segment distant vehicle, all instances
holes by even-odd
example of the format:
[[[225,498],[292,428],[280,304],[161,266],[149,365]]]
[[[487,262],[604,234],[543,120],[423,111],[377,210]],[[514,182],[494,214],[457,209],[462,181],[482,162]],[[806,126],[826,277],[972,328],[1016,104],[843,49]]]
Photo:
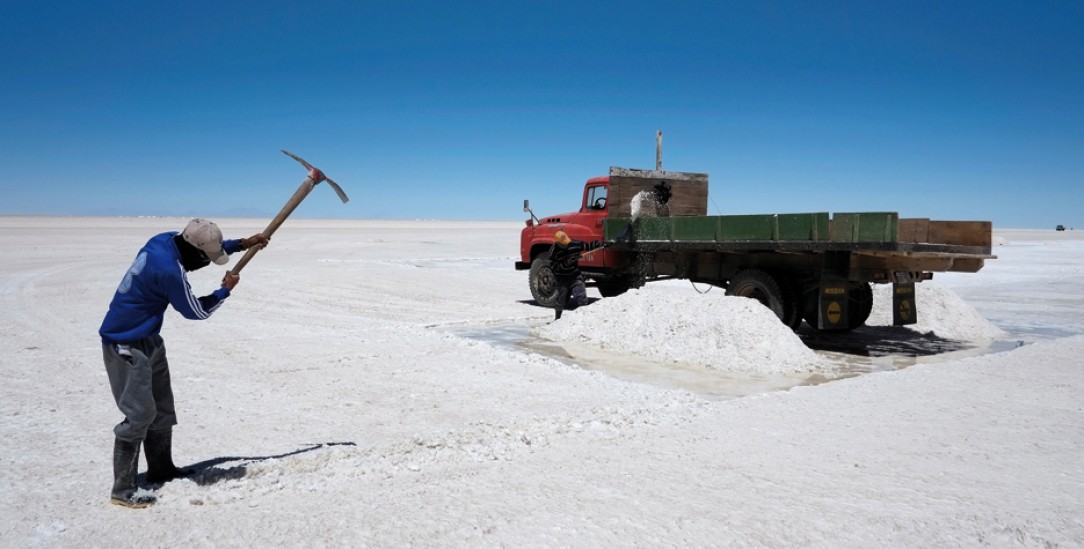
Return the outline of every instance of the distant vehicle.
[[[1059,224],[1059,225],[1056,226],[1056,231],[1065,231],[1066,229],[1064,225]]]

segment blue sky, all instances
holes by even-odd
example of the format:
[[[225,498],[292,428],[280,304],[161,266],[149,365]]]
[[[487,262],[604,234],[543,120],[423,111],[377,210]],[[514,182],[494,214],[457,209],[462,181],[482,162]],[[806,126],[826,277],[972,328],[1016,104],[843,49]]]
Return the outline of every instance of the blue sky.
[[[607,173],[608,167],[653,168],[656,129],[664,132],[664,169],[710,173],[710,213],[773,213],[815,211],[899,211],[902,216],[991,220],[1000,227],[1049,228],[1058,223],[1084,228],[1084,8],[1081,2],[384,2],[144,2],[6,1],[0,31],[0,215],[275,215],[304,177],[304,171],[278,150],[287,149],[322,167],[353,199],[343,206],[329,189],[319,187],[294,214],[300,217],[517,220],[525,197],[541,216],[577,208],[584,179]]]

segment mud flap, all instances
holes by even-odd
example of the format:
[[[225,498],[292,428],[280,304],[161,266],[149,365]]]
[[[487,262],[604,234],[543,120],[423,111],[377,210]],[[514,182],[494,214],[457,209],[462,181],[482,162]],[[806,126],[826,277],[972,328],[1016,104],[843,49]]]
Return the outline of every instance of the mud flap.
[[[917,323],[917,304],[915,298],[915,282],[909,282],[905,283],[897,282],[893,282],[893,325],[900,326],[913,324]]]
[[[846,281],[825,281],[820,285],[818,308],[818,330],[845,330],[849,328],[848,317],[848,285]]]

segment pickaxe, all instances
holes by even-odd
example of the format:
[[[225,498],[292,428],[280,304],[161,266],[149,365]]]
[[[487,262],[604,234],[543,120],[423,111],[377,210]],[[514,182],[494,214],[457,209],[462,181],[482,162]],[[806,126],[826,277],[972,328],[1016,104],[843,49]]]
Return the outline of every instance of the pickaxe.
[[[306,197],[317,184],[326,181],[335,191],[343,203],[347,203],[349,199],[339,185],[325,175],[322,171],[316,168],[301,158],[283,149],[282,152],[294,159],[305,167],[308,171],[308,175],[294,194],[261,234],[269,238]],[[248,249],[244,256],[239,260],[230,273],[235,275],[239,273],[258,251],[257,246]]]

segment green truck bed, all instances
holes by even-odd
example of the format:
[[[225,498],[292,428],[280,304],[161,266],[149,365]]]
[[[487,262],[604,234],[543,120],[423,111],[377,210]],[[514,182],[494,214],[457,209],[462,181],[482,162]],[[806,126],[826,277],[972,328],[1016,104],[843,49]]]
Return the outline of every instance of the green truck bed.
[[[671,250],[703,250],[728,251],[761,250],[806,252],[829,251],[845,251],[912,254],[948,254],[980,258],[991,258],[991,223],[983,221],[935,221],[919,218],[900,219],[897,212],[873,212],[841,213],[816,212],[812,213],[667,217],[659,218],[641,218],[633,223],[633,238],[622,242],[616,241],[631,220],[627,218],[609,218],[604,221],[604,240],[615,250],[646,251]]]

